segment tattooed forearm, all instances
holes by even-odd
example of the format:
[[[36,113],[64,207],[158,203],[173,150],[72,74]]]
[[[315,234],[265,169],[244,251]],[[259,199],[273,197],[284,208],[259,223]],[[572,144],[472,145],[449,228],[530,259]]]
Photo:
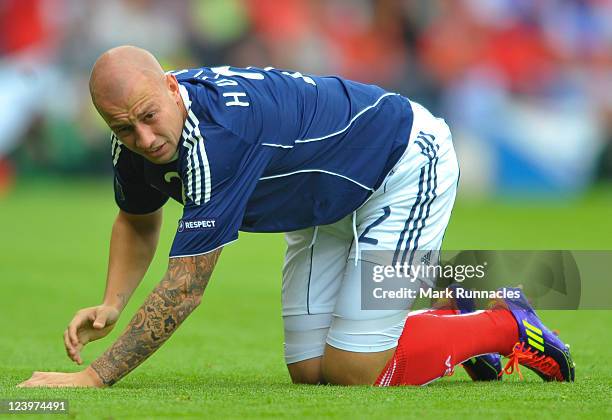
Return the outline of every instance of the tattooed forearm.
[[[112,385],[140,364],[162,345],[195,308],[200,304],[201,297],[208,282],[221,250],[221,249],[199,256],[170,259],[168,270],[163,279],[148,297],[132,319],[124,332],[116,342],[99,358],[93,362],[91,366],[98,374],[105,385]]]

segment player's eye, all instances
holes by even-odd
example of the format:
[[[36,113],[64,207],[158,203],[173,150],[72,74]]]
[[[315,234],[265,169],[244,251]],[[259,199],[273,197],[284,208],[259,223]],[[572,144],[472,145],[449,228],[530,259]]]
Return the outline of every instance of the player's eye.
[[[145,120],[150,120],[154,118],[155,114],[155,112],[150,112],[145,115]]]

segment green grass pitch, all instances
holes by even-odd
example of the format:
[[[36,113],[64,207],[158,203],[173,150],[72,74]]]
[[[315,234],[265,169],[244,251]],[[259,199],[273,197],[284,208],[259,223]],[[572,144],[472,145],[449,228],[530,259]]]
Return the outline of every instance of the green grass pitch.
[[[571,344],[577,367],[575,384],[545,383],[524,369],[525,381],[514,376],[505,378],[504,383],[473,384],[460,367],[455,375],[427,386],[380,389],[368,387],[299,386],[291,384],[282,357],[282,328],[280,314],[280,269],[283,256],[283,241],[280,235],[241,235],[241,240],[225,248],[201,306],[152,358],[111,389],[15,389],[15,385],[29,376],[33,370],[77,370],[64,354],[61,334],[76,309],[99,303],[103,292],[111,222],[115,213],[110,183],[49,181],[19,184],[10,195],[0,200],[0,399],[68,399],[72,418],[247,417],[300,417],[377,418],[413,417],[466,418],[488,416],[498,418],[612,418],[612,336],[612,311],[562,311],[542,313],[544,319]],[[458,201],[444,243],[446,249],[612,249],[612,196],[606,188],[580,199],[568,201]],[[158,254],[148,274],[127,308],[110,338],[89,345],[84,352],[84,361],[90,362],[111,343],[164,272],[167,255],[180,209],[178,205],[169,202]]]

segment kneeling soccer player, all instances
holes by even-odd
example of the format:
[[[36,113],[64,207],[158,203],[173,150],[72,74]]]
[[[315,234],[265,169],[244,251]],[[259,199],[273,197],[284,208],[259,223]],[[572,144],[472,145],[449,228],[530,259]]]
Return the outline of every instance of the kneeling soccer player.
[[[112,131],[115,198],[120,210],[113,227],[107,286],[103,305],[79,310],[64,334],[68,357],[81,364],[80,349],[89,342],[107,335],[149,266],[156,249],[161,221],[161,208],[170,197],[185,205],[171,250],[168,271],[114,344],[88,367],[79,373],[36,373],[21,386],[112,386],[159,348],[198,305],[223,246],[237,239],[239,230],[255,232],[287,232],[287,250],[283,272],[282,298],[286,361],[293,382],[344,384],[423,384],[451,372],[454,366],[476,355],[475,366],[497,364],[496,354],[512,355],[511,366],[519,362],[535,370],[546,379],[573,380],[573,367],[566,347],[544,327],[524,299],[505,300],[503,309],[451,316],[449,310],[408,315],[408,310],[361,310],[360,277],[362,251],[392,252],[394,261],[404,263],[414,249],[439,250],[455,198],[459,171],[448,125],[415,102],[378,88],[334,77],[321,77],[274,69],[220,67],[187,69],[166,74],[153,56],[144,50],[126,46],[109,50],[96,61],[89,83],[93,102]],[[479,380],[497,376],[499,367],[484,373],[472,366],[471,375]]]

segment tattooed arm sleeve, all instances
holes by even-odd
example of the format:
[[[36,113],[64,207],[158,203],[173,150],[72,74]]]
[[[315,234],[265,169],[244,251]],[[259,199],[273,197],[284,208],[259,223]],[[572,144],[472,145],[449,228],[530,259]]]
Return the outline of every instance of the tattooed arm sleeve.
[[[113,345],[100,357],[93,362],[91,366],[96,372],[104,384],[109,386],[114,384],[144,361],[164,343],[187,317],[199,304],[205,288],[209,280],[221,250],[219,249],[200,256],[174,258],[170,260],[166,275],[148,297],[132,319],[123,333]]]

